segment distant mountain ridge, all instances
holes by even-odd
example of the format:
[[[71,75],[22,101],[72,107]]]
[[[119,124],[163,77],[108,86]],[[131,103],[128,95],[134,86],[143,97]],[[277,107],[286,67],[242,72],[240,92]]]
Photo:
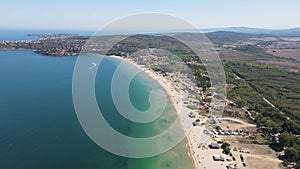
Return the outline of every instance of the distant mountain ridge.
[[[231,42],[235,42],[252,38],[257,37],[262,35],[251,34],[247,33],[234,32],[230,31],[217,31],[215,32],[209,32],[204,34],[214,43],[217,44],[223,44]]]
[[[259,28],[241,27],[227,27],[225,28],[219,28],[203,29],[199,30],[203,32],[203,33],[216,32],[222,31],[231,32],[243,33],[252,34],[263,34],[267,35],[284,36],[300,36],[300,26],[299,28],[283,29],[267,29]]]

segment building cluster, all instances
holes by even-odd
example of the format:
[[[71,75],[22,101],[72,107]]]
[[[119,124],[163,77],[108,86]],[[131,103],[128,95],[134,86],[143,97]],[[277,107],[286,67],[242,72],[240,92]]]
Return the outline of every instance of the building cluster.
[[[79,54],[81,50],[81,46],[79,45],[65,45],[67,46],[63,46],[54,48],[44,49],[38,51],[36,52],[44,55],[61,56],[72,56],[77,55]]]

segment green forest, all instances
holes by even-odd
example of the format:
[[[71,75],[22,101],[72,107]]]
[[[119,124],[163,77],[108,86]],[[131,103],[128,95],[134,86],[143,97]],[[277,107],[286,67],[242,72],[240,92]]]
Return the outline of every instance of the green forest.
[[[226,71],[227,83],[236,85],[233,89],[227,92],[227,98],[234,101],[239,105],[248,107],[251,112],[255,115],[255,121],[261,132],[265,134],[268,138],[268,142],[273,149],[277,151],[285,150],[285,155],[283,158],[289,162],[297,162],[299,168],[300,163],[300,141],[298,137],[300,133],[300,103],[299,105],[300,97],[300,74],[289,72],[265,65],[255,63],[237,62],[224,61],[224,66]],[[272,103],[274,107],[266,102],[263,98],[265,98]],[[237,79],[235,75],[239,76],[241,79]]]

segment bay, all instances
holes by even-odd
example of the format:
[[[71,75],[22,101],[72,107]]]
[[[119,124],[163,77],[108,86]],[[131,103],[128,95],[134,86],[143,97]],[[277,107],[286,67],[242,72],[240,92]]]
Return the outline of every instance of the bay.
[[[140,159],[132,159],[118,156],[110,153],[102,149],[93,142],[84,132],[79,123],[74,110],[72,99],[72,78],[76,57],[55,57],[41,56],[31,51],[19,50],[14,51],[0,51],[0,162],[0,168],[11,169],[52,169],[56,168],[73,169],[127,169],[138,169],[142,168],[149,169],[167,169],[182,168],[187,169],[192,167],[191,161],[187,155],[188,150],[185,146],[185,140],[180,144],[168,152],[155,157]],[[101,66],[99,71],[105,73],[97,75],[96,82],[96,92],[98,104],[102,109],[107,120],[115,129],[124,134],[139,137],[144,137],[158,134],[168,127],[175,115],[169,102],[169,114],[167,114],[166,119],[161,119],[146,126],[142,126],[131,122],[125,119],[115,110],[108,88],[110,84],[111,75],[118,64],[118,60],[110,58],[106,58]],[[149,105],[147,98],[148,93],[155,82],[151,82],[152,79],[145,79],[145,75],[136,78],[131,87],[137,90],[130,90],[133,104],[139,109],[146,109]]]

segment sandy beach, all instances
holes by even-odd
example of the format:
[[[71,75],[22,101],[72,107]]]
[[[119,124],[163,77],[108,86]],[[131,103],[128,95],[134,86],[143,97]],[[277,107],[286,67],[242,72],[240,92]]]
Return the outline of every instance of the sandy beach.
[[[244,161],[241,161],[240,158],[241,152],[231,152],[237,161],[233,160],[232,156],[226,155],[222,153],[222,149],[213,149],[209,148],[211,143],[217,143],[218,141],[222,141],[227,140],[237,147],[247,147],[241,143],[235,144],[236,141],[232,142],[231,140],[237,138],[234,136],[218,136],[214,138],[205,133],[206,129],[206,125],[202,125],[207,123],[209,117],[198,115],[197,111],[190,109],[184,104],[183,100],[189,97],[189,93],[185,92],[172,81],[165,77],[161,74],[157,73],[143,65],[140,65],[129,59],[125,59],[117,56],[110,56],[128,62],[137,67],[153,79],[157,81],[169,96],[172,103],[176,111],[177,115],[180,120],[180,124],[182,129],[186,136],[186,146],[188,149],[187,155],[191,158],[194,168],[199,169],[211,169],[222,168],[226,169],[226,166],[233,164],[237,164],[238,167],[242,167],[246,169],[256,168],[259,169],[266,169],[266,166],[262,165],[265,163],[261,159],[263,158],[275,164],[269,167],[274,168],[280,168],[280,160],[276,159],[274,153],[270,153],[262,154],[258,152],[254,154],[250,154],[244,153],[243,155],[247,161],[248,165],[247,167],[243,166]],[[221,125],[224,129],[225,127],[230,125],[231,129],[239,129],[245,127],[255,128],[256,126],[240,120],[231,118],[221,118],[223,121]],[[219,155],[223,157],[225,161],[214,161],[212,157],[216,155]],[[257,145],[248,146],[248,150],[253,152],[257,150]],[[200,120],[201,125],[198,126],[192,126],[192,124],[196,119]],[[197,116],[194,118],[190,118],[189,115],[190,112],[194,112]],[[268,150],[267,146],[265,149]]]
[[[195,158],[195,150],[193,150],[193,146],[191,145],[196,145],[197,141],[193,139],[190,138],[193,137],[200,137],[200,136],[194,128],[191,128],[192,126],[193,119],[189,118],[188,115],[189,113],[195,111],[184,106],[183,101],[184,92],[183,92],[172,82],[161,75],[148,68],[146,68],[142,65],[140,65],[129,59],[125,59],[121,57],[117,56],[108,56],[128,62],[142,70],[145,73],[150,77],[159,83],[164,89],[168,96],[169,96],[177,115],[180,120],[180,124],[187,137],[186,138],[186,145],[190,151],[186,153],[192,160],[195,169],[199,168]]]

